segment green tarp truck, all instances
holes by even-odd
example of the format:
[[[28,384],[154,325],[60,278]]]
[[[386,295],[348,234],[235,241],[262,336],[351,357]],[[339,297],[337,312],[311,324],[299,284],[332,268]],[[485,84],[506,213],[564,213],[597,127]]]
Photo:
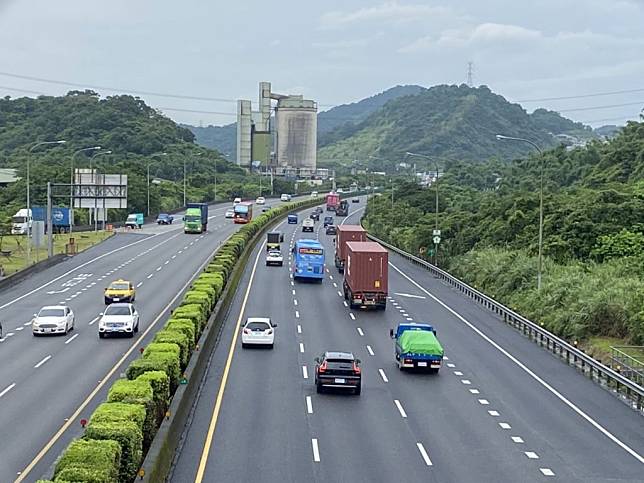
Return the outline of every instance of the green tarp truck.
[[[391,328],[390,335],[395,341],[395,356],[399,369],[425,369],[435,373],[440,369],[442,362],[444,351],[436,336],[436,332],[432,325],[417,323],[400,323],[395,331]]]

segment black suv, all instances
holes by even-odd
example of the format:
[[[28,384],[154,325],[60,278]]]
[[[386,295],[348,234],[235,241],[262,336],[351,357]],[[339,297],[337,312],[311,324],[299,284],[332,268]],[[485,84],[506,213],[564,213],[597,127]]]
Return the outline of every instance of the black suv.
[[[310,218],[314,220],[315,221],[319,221],[319,213],[318,213],[315,211],[310,214]]]
[[[332,216],[325,216],[324,218],[324,222],[323,226],[326,228],[328,225],[332,225],[334,224],[334,220]]]
[[[344,352],[326,352],[320,357],[315,358],[315,381],[317,392],[319,393],[323,392],[324,388],[341,388],[352,389],[354,394],[360,395],[361,391],[361,375],[360,360],[355,358],[352,353]]]
[[[325,231],[326,235],[336,235],[337,233],[336,226],[334,225],[328,225]]]

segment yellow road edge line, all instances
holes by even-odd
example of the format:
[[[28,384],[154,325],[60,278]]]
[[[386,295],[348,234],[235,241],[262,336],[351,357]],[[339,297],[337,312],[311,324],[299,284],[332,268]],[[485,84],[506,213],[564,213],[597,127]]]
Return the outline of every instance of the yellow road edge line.
[[[46,444],[36,456],[20,474],[13,483],[21,483],[25,478],[33,469],[67,430],[75,420],[107,382],[136,348],[168,310],[170,307],[188,286],[192,283],[192,279],[203,270],[204,266],[209,263],[212,256],[213,251],[192,275],[189,279],[166,306],[162,310],[149,326],[132,345],[128,350],[101,380],[101,381],[70,417]]]
[[[197,472],[195,479],[195,483],[202,483],[208,458],[212,443],[227,381],[230,368],[236,347],[236,343],[239,331],[251,289],[259,259],[265,244],[264,241],[261,245],[256,257],[251,274],[234,330],[233,336],[230,347],[220,386],[211,418]]]

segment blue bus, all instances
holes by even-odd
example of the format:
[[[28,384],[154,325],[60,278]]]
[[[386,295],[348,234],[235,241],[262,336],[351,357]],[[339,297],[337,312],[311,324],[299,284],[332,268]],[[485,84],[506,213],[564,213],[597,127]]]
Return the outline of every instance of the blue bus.
[[[303,279],[310,279],[322,281],[324,277],[324,249],[321,243],[317,240],[305,239],[300,239],[295,242],[293,250],[294,254],[294,262],[293,276],[294,280]]]

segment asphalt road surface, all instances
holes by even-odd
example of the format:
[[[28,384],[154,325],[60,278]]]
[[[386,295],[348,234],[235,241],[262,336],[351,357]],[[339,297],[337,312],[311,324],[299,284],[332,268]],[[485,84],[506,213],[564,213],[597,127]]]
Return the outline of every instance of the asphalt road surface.
[[[342,295],[342,278],[333,265],[333,237],[325,235],[319,221],[316,234],[326,247],[327,272],[323,284],[292,282],[289,267],[265,267],[263,247],[259,247],[248,266],[225,325],[220,344],[215,353],[183,445],[176,458],[171,481],[266,482],[338,481],[347,482],[429,481],[434,482],[528,482],[550,480],[570,482],[644,482],[644,426],[642,417],[609,393],[496,319],[494,315],[403,259],[390,253],[388,308],[383,313],[348,309]],[[388,330],[400,321],[430,322],[436,327],[447,358],[438,375],[398,371]],[[350,350],[363,361],[362,395],[336,393],[316,394],[314,383],[314,358],[327,350]],[[238,325],[251,316],[267,316],[277,323],[275,349],[242,349]],[[301,225],[282,225],[286,235],[284,253],[289,254],[289,244],[298,238],[311,238],[311,233],[301,234]],[[347,223],[358,223],[365,201],[353,205]]]
[[[170,307],[179,303],[181,292],[209,258],[216,248],[240,226],[223,217],[230,204],[210,206],[208,232],[202,235],[184,234],[180,214],[176,216],[176,223],[167,226],[145,225],[143,229],[115,235],[106,241],[70,259],[3,290],[0,296],[0,317],[5,331],[0,343],[0,482],[9,482],[21,477],[26,481],[34,481],[42,476],[49,476],[52,464],[71,439],[82,434],[80,419],[88,419],[97,405],[104,400],[112,381],[123,373],[131,360],[139,355],[138,349],[145,346],[167,319]],[[99,315],[104,309],[103,290],[112,281],[121,278],[135,283],[137,293],[135,305],[140,315],[140,331],[134,339],[120,338],[99,339],[97,325]],[[43,305],[67,304],[75,312],[75,329],[66,336],[32,337],[30,319]],[[268,200],[268,204],[278,205],[278,201]]]

